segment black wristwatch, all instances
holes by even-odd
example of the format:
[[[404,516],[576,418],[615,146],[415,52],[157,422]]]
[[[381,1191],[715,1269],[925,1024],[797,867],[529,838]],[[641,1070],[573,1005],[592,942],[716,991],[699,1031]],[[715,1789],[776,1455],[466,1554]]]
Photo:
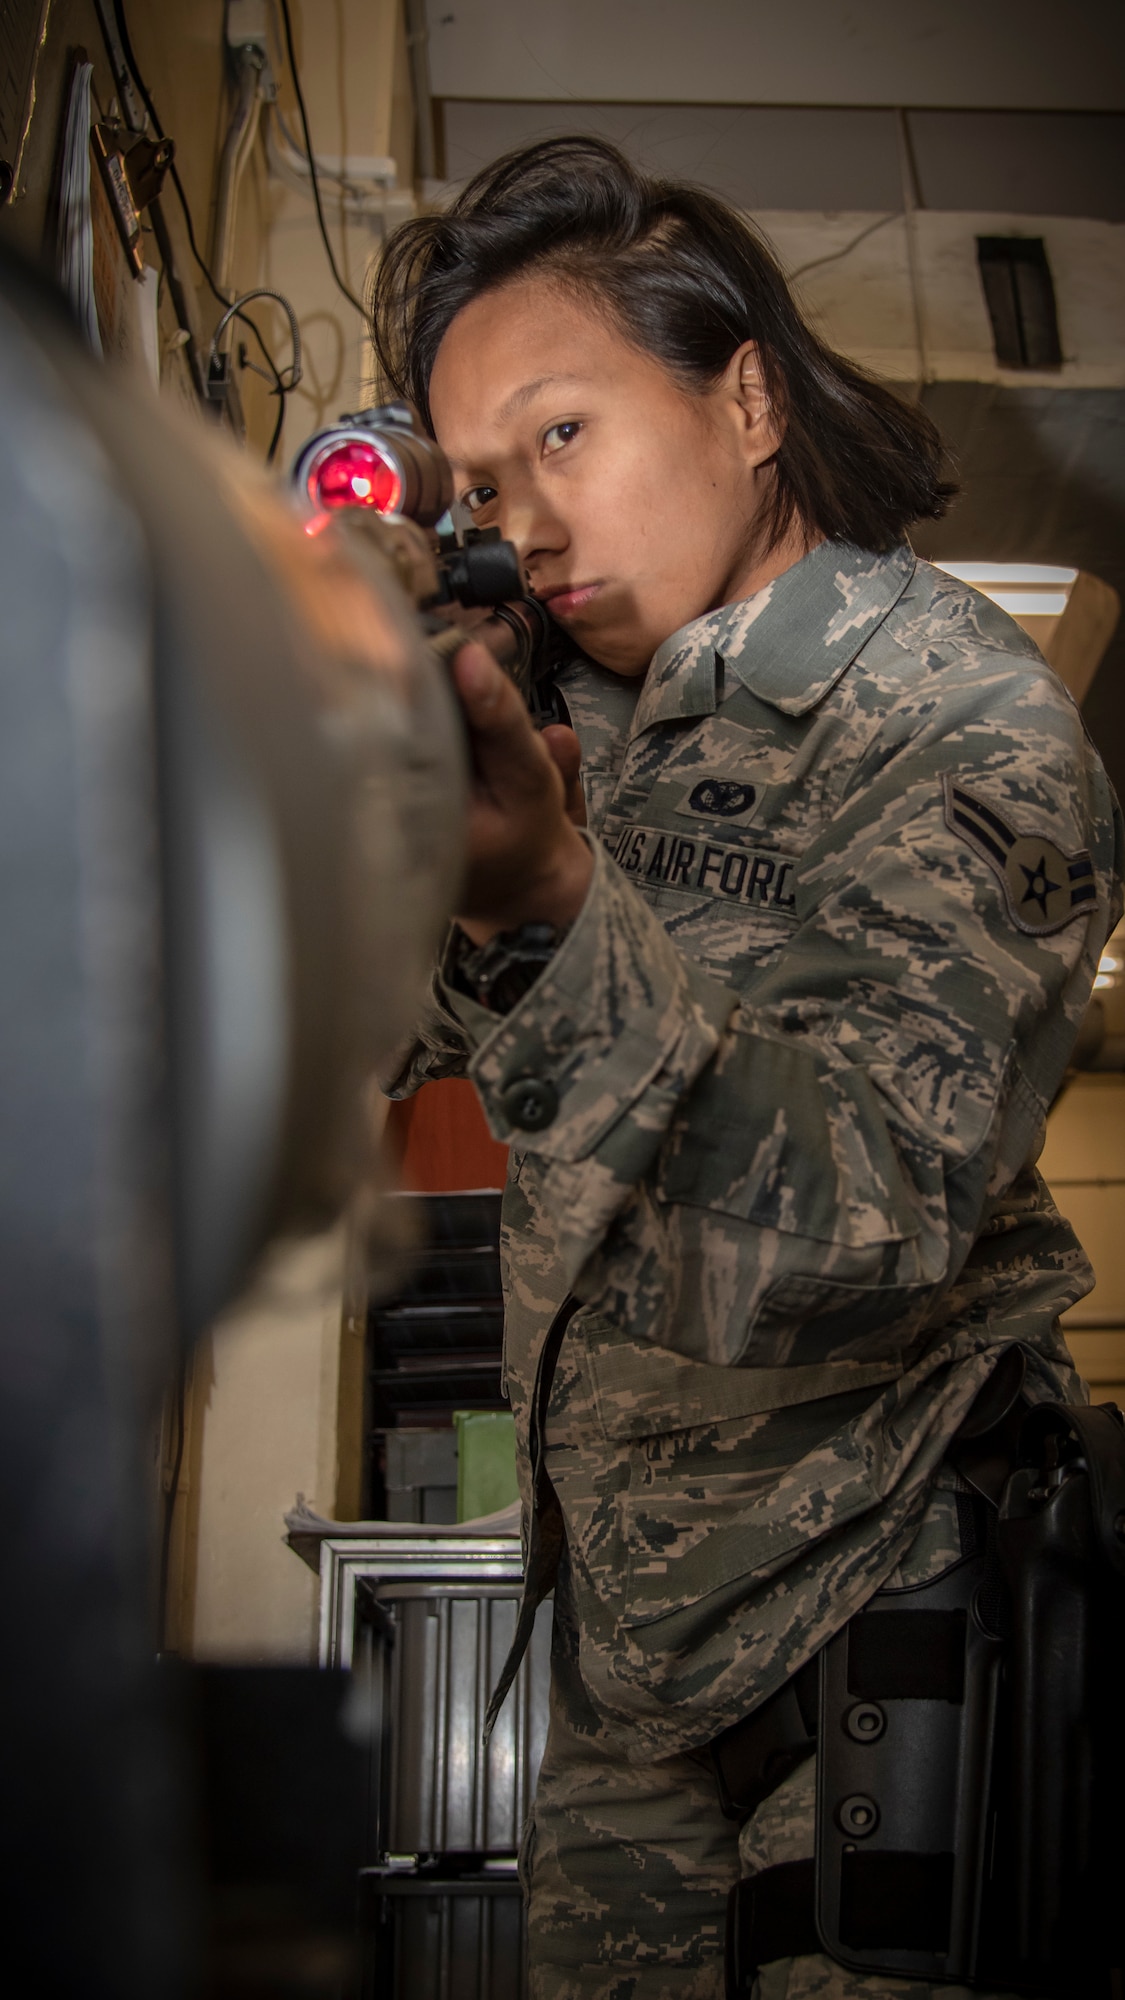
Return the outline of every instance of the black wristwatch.
[[[498,1016],[510,1012],[536,981],[566,935],[566,930],[546,923],[525,923],[515,930],[499,933],[485,944],[477,947],[459,927],[455,927],[447,968],[450,984]]]

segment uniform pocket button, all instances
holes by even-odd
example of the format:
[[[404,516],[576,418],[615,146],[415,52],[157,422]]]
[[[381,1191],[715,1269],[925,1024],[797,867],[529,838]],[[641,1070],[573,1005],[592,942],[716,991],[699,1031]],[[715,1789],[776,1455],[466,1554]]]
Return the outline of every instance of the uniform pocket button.
[[[558,1092],[550,1081],[532,1075],[517,1079],[506,1086],[500,1096],[501,1107],[510,1123],[520,1130],[535,1131],[543,1129],[552,1122],[559,1108]]]

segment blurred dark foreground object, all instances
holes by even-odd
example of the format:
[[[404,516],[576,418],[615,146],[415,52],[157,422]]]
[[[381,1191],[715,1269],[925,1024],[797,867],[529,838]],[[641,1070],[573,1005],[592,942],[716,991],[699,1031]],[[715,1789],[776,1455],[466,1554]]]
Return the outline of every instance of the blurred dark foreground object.
[[[353,1699],[350,1675],[340,1670],[173,1664],[169,1669],[188,1715],[188,1739],[199,1781],[200,1842],[208,1894],[206,2000],[352,2000],[359,1990],[357,1903],[364,1848],[369,1752]]]
[[[361,1082],[405,1030],[452,898],[458,867],[463,753],[452,698],[389,574],[375,558],[306,536],[250,469],[91,360],[49,286],[0,257],[0,582],[4,632],[0,748],[0,1460],[5,1628],[0,1670],[6,1742],[1,1863],[6,1964],[36,2000],[187,2000],[201,1990],[199,1869],[189,1741],[177,1686],[155,1669],[155,1422],[179,1349],[234,1291],[269,1234],[332,1214],[365,1170]]]

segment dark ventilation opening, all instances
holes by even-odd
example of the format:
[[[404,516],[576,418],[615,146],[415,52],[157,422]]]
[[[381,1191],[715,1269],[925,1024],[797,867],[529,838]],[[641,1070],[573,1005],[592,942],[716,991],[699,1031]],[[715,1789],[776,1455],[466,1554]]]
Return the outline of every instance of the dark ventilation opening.
[[[981,237],[977,239],[978,262],[993,335],[996,358],[1001,366],[1013,369],[1047,369],[1062,365],[1054,287],[1042,238],[1003,237]]]

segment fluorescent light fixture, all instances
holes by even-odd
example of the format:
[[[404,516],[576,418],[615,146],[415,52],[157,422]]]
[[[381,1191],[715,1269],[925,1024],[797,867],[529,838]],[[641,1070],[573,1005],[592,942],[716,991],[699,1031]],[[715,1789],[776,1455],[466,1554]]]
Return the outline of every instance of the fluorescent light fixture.
[[[1008,585],[1025,586],[1043,585],[1072,586],[1077,574],[1076,568],[1023,563],[993,563],[973,561],[955,563],[939,562],[935,566],[962,581],[977,585]]]
[[[1040,616],[1060,616],[1066,607],[1067,597],[1066,591],[1016,591],[988,588],[985,594],[1000,608],[1013,617]]]

